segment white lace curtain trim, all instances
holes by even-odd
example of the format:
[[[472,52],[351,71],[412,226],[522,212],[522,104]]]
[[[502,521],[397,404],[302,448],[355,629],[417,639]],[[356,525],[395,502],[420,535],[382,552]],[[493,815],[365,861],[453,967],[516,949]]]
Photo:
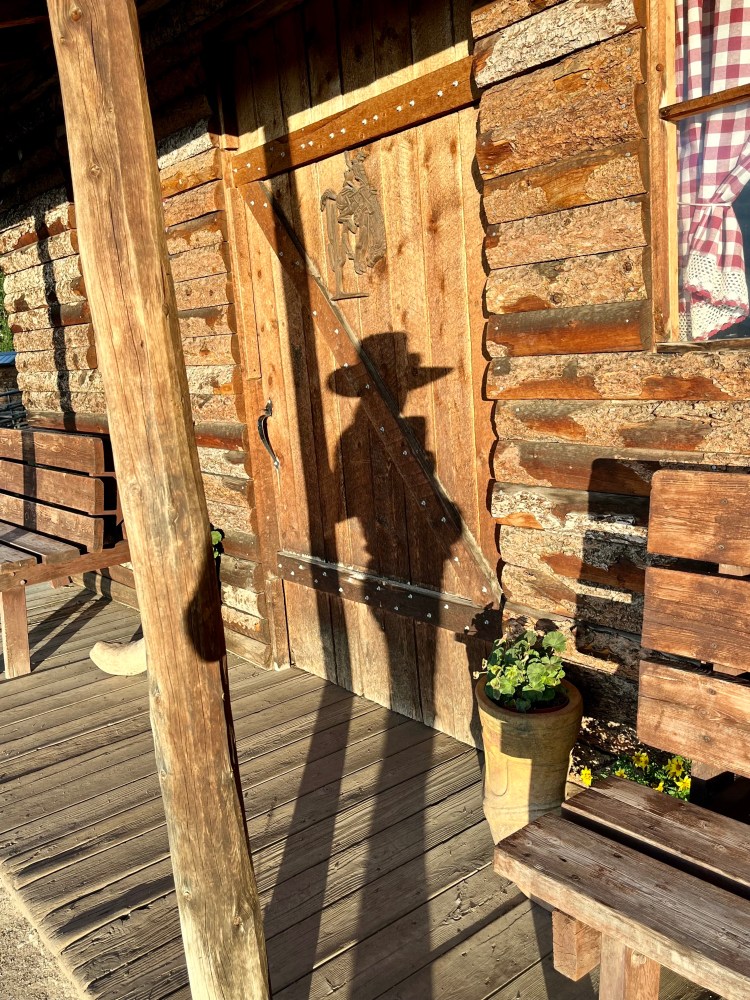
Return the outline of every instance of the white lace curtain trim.
[[[748,287],[744,270],[720,267],[715,257],[693,251],[689,255],[682,274],[681,305],[679,320],[681,341],[705,341],[720,330],[727,329],[744,319],[748,313]]]

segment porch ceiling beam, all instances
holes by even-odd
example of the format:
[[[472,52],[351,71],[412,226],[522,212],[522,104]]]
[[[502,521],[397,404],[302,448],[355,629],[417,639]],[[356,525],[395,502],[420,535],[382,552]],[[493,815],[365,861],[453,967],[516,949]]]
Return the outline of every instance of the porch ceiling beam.
[[[261,914],[247,836],[229,699],[226,651],[209,525],[195,442],[174,289],[169,268],[153,128],[148,105],[136,8],[133,0],[48,0],[66,121],[80,252],[110,421],[110,432],[147,650],[151,719],[192,996],[208,1000],[269,1000],[269,988]]]
[[[43,23],[48,21],[48,14],[45,0],[0,0],[0,29],[16,27]]]

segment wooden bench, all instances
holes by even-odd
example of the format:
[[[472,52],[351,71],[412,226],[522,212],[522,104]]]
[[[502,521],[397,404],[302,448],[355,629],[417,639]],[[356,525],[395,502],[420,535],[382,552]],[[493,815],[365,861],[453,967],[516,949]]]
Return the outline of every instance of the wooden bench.
[[[601,964],[599,1000],[658,1000],[661,965],[729,1000],[750,999],[750,826],[622,779],[610,778],[566,801],[559,813],[549,814],[497,845],[494,868],[543,905],[553,909],[553,945],[555,968],[572,979],[579,979]],[[747,638],[750,606],[750,477],[742,474],[662,471],[654,475],[648,547],[663,565],[647,569],[643,637],[646,653],[640,667],[638,731],[644,742],[712,769],[750,776],[750,663]],[[674,560],[697,560],[685,567]]]
[[[25,588],[32,584],[59,579],[127,561],[130,555],[123,535],[116,483],[106,437],[42,430],[0,428],[0,613],[6,678],[31,672]]]

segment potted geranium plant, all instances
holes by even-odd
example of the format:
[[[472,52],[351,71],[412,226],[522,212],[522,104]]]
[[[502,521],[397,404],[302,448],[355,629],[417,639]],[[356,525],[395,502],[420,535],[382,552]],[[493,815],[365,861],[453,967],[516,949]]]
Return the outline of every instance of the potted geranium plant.
[[[484,663],[485,672],[479,676],[476,691],[485,749],[484,812],[496,843],[544,813],[559,806],[564,798],[571,751],[579,732],[582,716],[582,700],[579,692],[565,677],[562,657],[566,644],[565,635],[556,631],[546,632],[527,629],[519,634],[509,634],[496,641],[490,655]]]

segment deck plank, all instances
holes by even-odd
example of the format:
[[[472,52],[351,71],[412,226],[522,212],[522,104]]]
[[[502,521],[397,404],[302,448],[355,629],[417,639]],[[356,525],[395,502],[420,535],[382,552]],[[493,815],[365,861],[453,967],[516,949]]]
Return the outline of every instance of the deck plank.
[[[473,749],[300,670],[270,673],[231,656],[230,689],[243,788],[277,1000],[397,1000],[516,1000],[518,988],[531,1000],[590,1000],[591,983],[564,984],[551,968],[548,917],[491,870],[491,840],[481,813],[481,761]],[[91,1000],[190,1000],[149,719],[146,678],[110,678],[98,672],[87,655],[98,638],[128,641],[140,631],[137,612],[77,588],[29,588],[29,618],[34,674],[0,683],[0,869],[45,940]],[[707,994],[690,988],[665,993],[663,1000],[698,1000]]]

